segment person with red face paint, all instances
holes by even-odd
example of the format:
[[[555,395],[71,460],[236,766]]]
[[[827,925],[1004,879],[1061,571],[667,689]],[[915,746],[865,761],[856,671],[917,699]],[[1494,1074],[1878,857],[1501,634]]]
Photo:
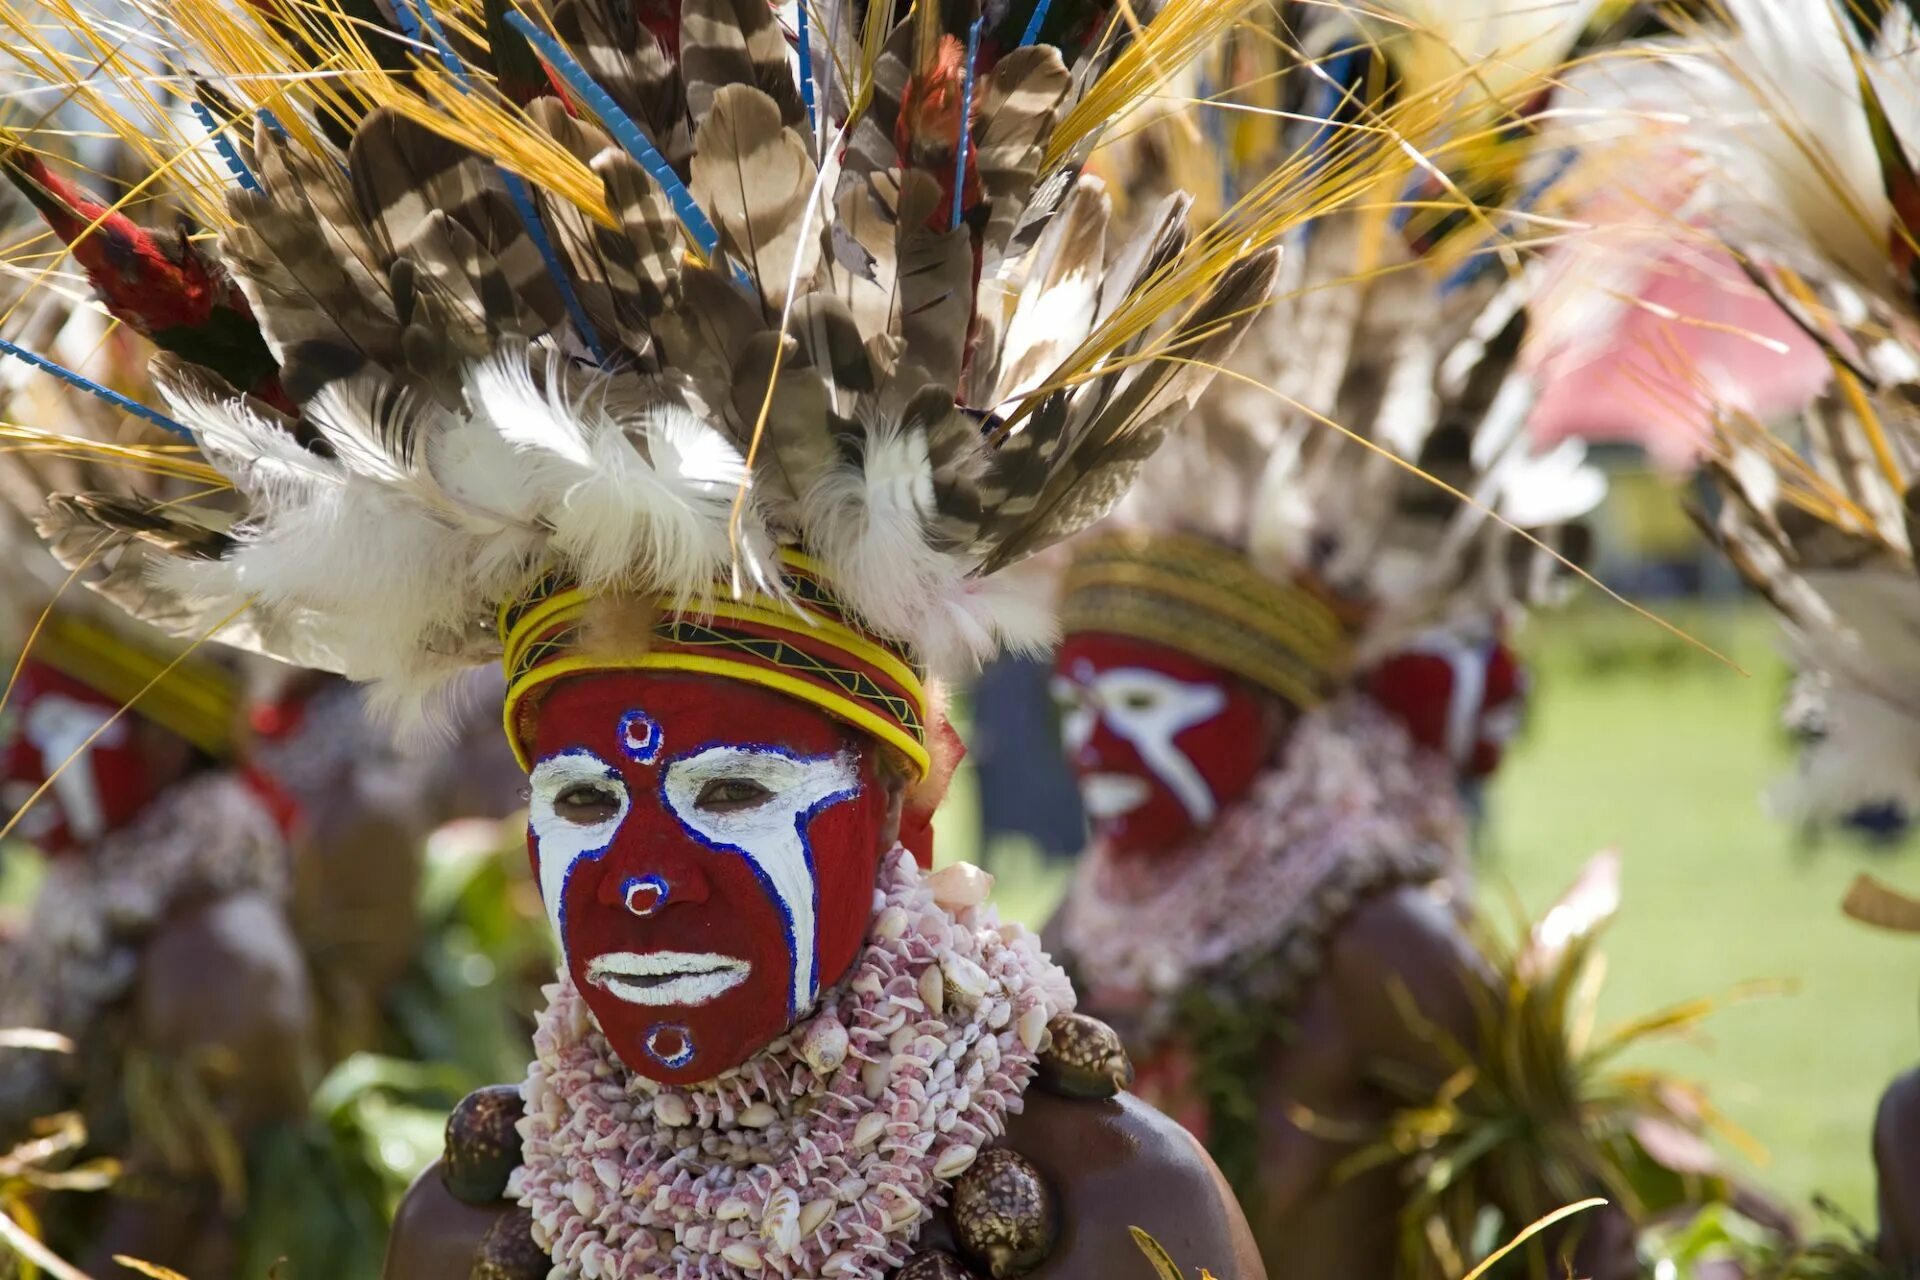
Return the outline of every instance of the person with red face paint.
[[[1235,1185],[1271,1275],[1321,1280],[1400,1273],[1404,1167],[1377,1163],[1350,1177],[1342,1164],[1379,1135],[1403,1102],[1379,1084],[1379,1072],[1440,1083],[1454,1071],[1434,1032],[1471,1044],[1491,995],[1456,899],[1469,841],[1462,787],[1495,767],[1521,684],[1510,654],[1491,640],[1552,579],[1511,525],[1556,544],[1601,493],[1576,449],[1535,457],[1518,431],[1532,391],[1516,358],[1528,323],[1523,286],[1482,274],[1447,284],[1379,210],[1319,219],[1306,228],[1282,284],[1237,361],[1238,378],[1218,382],[1106,526],[1069,548],[1059,588],[1063,633],[1053,671],[1062,742],[1090,821],[1091,841],[1047,935],[1093,1013],[1116,1026],[1137,1067],[1137,1090],[1189,1125]],[[1392,37],[1323,60],[1366,92],[1366,56],[1393,56]],[[1475,498],[1463,505],[1396,458]]]
[[[116,1254],[129,1254],[212,1277],[231,1274],[241,1186],[213,1153],[265,1125],[302,1114],[311,1077],[312,1009],[307,967],[286,919],[289,847],[266,799],[233,767],[240,682],[229,668],[176,652],[157,637],[65,607],[48,613],[20,666],[6,706],[0,790],[13,833],[32,842],[50,860],[21,932],[0,949],[0,1026],[48,1030],[72,1042],[67,1053],[19,1043],[0,1048],[0,1147],[12,1148],[54,1111],[78,1110],[87,1126],[87,1150],[116,1157],[124,1171],[109,1193],[63,1196],[45,1216],[50,1243],[102,1271]]]
[[[402,1203],[386,1255],[389,1280],[831,1277],[837,1280],[1108,1277],[1150,1266],[1131,1228],[1224,1280],[1263,1276],[1240,1209],[1192,1136],[1123,1091],[1131,1070],[1111,1029],[1074,1012],[1072,987],[1027,931],[998,920],[972,867],[928,873],[930,818],[958,752],[929,688],[930,671],[968,672],[1003,647],[1037,650],[1053,620],[997,574],[1098,520],[1167,424],[1184,414],[1272,287],[1283,207],[1248,211],[1240,247],[1188,241],[1184,201],[1114,235],[1105,185],[1077,170],[1102,121],[1146,90],[1125,67],[1170,55],[1233,17],[1204,0],[1178,0],[1139,28],[1069,5],[1059,48],[1022,7],[916,6],[898,21],[820,22],[796,67],[770,6],[683,0],[633,19],[599,5],[561,6],[548,24],[510,10],[480,74],[524,74],[527,106],[469,151],[456,118],[383,107],[352,121],[298,88],[271,111],[310,110],[328,126],[255,133],[256,190],[231,193],[221,251],[278,372],[220,368],[231,353],[156,330],[158,392],[232,490],[214,503],[53,500],[46,525],[79,576],[141,615],[371,683],[382,706],[419,708],[462,671],[497,661],[506,675],[505,734],[528,778],[528,855],[561,958],[522,1085],[475,1093],[451,1117],[446,1152]],[[283,40],[253,52],[316,84],[318,50]],[[224,102],[266,107],[249,75],[214,83]],[[851,96],[835,69],[886,68]],[[372,26],[321,0],[316,21]],[[228,66],[226,49],[186,49],[197,65]],[[510,155],[567,157],[565,165],[494,164]],[[397,82],[366,101],[422,101]]]

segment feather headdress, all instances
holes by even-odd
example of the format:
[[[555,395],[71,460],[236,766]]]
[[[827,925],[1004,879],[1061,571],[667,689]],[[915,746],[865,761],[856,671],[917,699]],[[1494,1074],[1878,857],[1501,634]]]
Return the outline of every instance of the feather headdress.
[[[1196,428],[1175,441],[1110,520],[1111,538],[1089,540],[1067,572],[1063,622],[1068,628],[1141,634],[1148,614],[1167,611],[1158,588],[1119,589],[1116,561],[1131,560],[1141,581],[1204,576],[1190,561],[1235,562],[1231,594],[1256,597],[1311,643],[1277,634],[1272,653],[1234,668],[1300,702],[1324,696],[1356,668],[1435,628],[1465,628],[1484,638],[1508,606],[1536,599],[1555,576],[1556,561],[1514,530],[1532,531],[1550,547],[1578,540],[1577,520],[1600,499],[1603,484],[1575,445],[1537,457],[1523,430],[1534,388],[1517,361],[1527,329],[1527,274],[1490,268],[1502,237],[1485,238],[1500,218],[1465,201],[1420,195],[1434,181],[1456,193],[1499,186],[1482,147],[1458,151],[1446,136],[1416,165],[1375,183],[1411,192],[1312,223],[1291,244],[1274,299],[1231,366],[1199,402]],[[1494,99],[1473,73],[1400,75],[1397,44],[1344,21],[1320,20],[1310,32],[1302,104],[1318,103],[1324,116],[1382,119],[1384,94],[1394,94],[1401,128],[1425,114],[1435,128],[1458,115],[1465,94],[1479,114],[1509,132],[1540,84],[1521,77]],[[1322,166],[1345,163],[1339,136],[1309,125],[1276,140]],[[1418,47],[1471,45],[1425,29]],[[1158,565],[1172,547],[1183,563]]]
[[[918,665],[947,665],[1044,638],[1046,622],[990,576],[1099,518],[1237,342],[1273,278],[1276,210],[1248,210],[1193,238],[1176,199],[1130,244],[1109,233],[1107,194],[1079,168],[1100,125],[1233,16],[1205,0],[1173,0],[1129,45],[1124,24],[1081,4],[1026,11],[923,4],[897,24],[886,5],[801,7],[791,36],[763,0],[563,0],[549,9],[334,0],[298,5],[191,0],[152,8],[173,72],[196,92],[212,141],[167,157],[229,187],[196,211],[220,232],[217,247],[185,239],[142,267],[189,316],[148,317],[154,296],[85,257],[114,222],[50,214],[112,309],[163,348],[153,372],[169,408],[240,502],[145,504],[55,496],[42,529],[99,590],[164,625],[376,683],[390,701],[419,701],[456,670],[503,656],[523,692],[593,642],[595,607],[611,598],[657,602],[650,661],[718,643],[740,668],[767,661],[769,635],[807,650],[796,677],[925,764]],[[10,155],[17,180],[71,206],[26,137]],[[129,134],[179,128],[118,115]]]
[[[1749,272],[1826,353],[1834,380],[1789,431],[1775,433],[1736,403],[1723,402],[1711,472],[1722,502],[1714,524],[1728,556],[1781,617],[1796,681],[1784,715],[1802,745],[1797,773],[1774,796],[1785,813],[1819,823],[1886,811],[1911,816],[1920,804],[1920,576],[1916,576],[1911,515],[1920,441],[1915,391],[1920,385],[1920,298],[1912,272],[1920,203],[1909,148],[1920,139],[1920,66],[1905,9],[1894,5],[1880,41],[1868,42],[1825,0],[1729,4],[1738,30],[1713,36],[1714,69],[1751,120],[1736,149],[1711,144],[1748,200],[1733,206],[1719,232],[1751,264]]]

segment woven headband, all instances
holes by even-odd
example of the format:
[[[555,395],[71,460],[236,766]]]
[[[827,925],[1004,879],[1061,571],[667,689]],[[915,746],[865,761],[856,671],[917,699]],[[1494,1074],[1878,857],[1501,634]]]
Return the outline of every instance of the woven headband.
[[[1322,702],[1348,677],[1353,655],[1352,629],[1331,599],[1304,582],[1280,583],[1258,573],[1243,555],[1217,542],[1190,535],[1125,531],[1090,538],[1077,548],[1065,576],[1060,623],[1065,634],[1110,633],[1164,645],[1240,676],[1306,709]]]
[[[71,613],[53,611],[42,624],[31,657],[181,737],[216,759],[232,757],[241,697],[237,677],[217,664],[172,654]]]
[[[899,750],[911,763],[917,781],[932,767],[927,744],[927,696],[922,675],[893,645],[861,629],[848,617],[810,558],[782,549],[782,577],[789,598],[781,600],[756,593],[734,601],[718,588],[715,601],[664,608],[646,644],[626,652],[585,649],[585,624],[595,598],[565,578],[549,575],[500,608],[499,622],[507,684],[504,718],[508,739],[523,769],[530,757],[520,736],[519,710],[531,693],[570,674],[615,670],[660,670],[712,675],[768,688],[812,705]]]

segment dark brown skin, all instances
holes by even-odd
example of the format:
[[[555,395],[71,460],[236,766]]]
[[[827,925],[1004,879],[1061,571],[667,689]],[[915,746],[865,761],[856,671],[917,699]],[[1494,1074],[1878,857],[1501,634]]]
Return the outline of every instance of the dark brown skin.
[[[247,892],[177,913],[152,938],[143,956],[134,1000],[132,1033],[141,1050],[164,1062],[200,1064],[199,1076],[224,1125],[241,1141],[252,1126],[302,1112],[311,1082],[312,1005],[304,961],[281,909],[263,896]],[[233,1229],[222,1213],[212,1179],[170,1178],[158,1153],[137,1148],[125,1154],[130,1169],[147,1172],[170,1192],[167,1200],[115,1199],[80,1265],[92,1275],[114,1274],[113,1254],[126,1254],[173,1267],[192,1276],[218,1276],[230,1270]]]
[[[1360,1147],[1376,1138],[1395,1101],[1372,1081],[1378,1063],[1428,1073],[1438,1086],[1454,1069],[1429,1033],[1408,1017],[1407,1009],[1456,1043],[1471,1045],[1477,1033],[1472,988],[1486,978],[1453,909],[1420,887],[1406,886],[1380,894],[1356,906],[1328,942],[1322,969],[1291,1014],[1291,1034],[1274,1051],[1271,1072],[1257,1091],[1262,1157],[1258,1198],[1245,1206],[1269,1274],[1277,1280],[1343,1280],[1394,1275],[1398,1253],[1402,1168],[1388,1167],[1336,1179],[1337,1168]],[[1576,1256],[1576,1274],[1601,1280],[1635,1275],[1632,1234],[1625,1221],[1594,1216]]]
[[[1127,1230],[1135,1225],[1152,1234],[1191,1275],[1204,1266],[1219,1280],[1260,1280],[1265,1275],[1244,1219],[1210,1160],[1186,1130],[1128,1095],[1102,1102],[1068,1100],[1029,1090],[1024,1112],[1011,1120],[1004,1144],[1025,1156],[1049,1182],[1060,1205],[1060,1233],[1051,1256],[1031,1275],[1038,1280],[1152,1280],[1153,1272]],[[511,1204],[478,1209],[458,1202],[442,1187],[437,1161],[410,1189],[396,1216],[382,1280],[466,1280],[480,1236]],[[951,1236],[938,1216],[919,1237],[921,1247],[950,1247]]]
[[[1878,1180],[1878,1203],[1880,1226],[1878,1253],[1883,1261],[1904,1275],[1920,1266],[1920,1068],[1897,1078],[1882,1097],[1875,1120],[1873,1147]]]
[[[1247,1209],[1273,1277],[1335,1278],[1392,1275],[1397,1250],[1400,1170],[1389,1167],[1335,1183],[1333,1172],[1389,1115],[1393,1101],[1368,1081],[1371,1064],[1391,1062],[1430,1071],[1437,1084],[1451,1069],[1429,1039],[1409,1023],[1397,987],[1428,1022],[1463,1043],[1472,1043],[1476,1021],[1467,983],[1477,980],[1477,960],[1449,910],[1421,888],[1402,887],[1359,904],[1328,942],[1323,969],[1292,1014],[1293,1029],[1258,1094],[1263,1152],[1259,1199]]]

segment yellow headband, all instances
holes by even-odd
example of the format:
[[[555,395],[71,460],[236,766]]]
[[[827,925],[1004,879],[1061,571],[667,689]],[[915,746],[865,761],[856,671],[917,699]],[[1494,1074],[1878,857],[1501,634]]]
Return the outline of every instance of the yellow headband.
[[[1302,708],[1318,705],[1349,675],[1353,651],[1351,628],[1333,603],[1307,583],[1278,583],[1256,572],[1243,555],[1219,543],[1191,535],[1127,531],[1090,538],[1076,549],[1064,583],[1061,623],[1064,634],[1108,633],[1149,641],[1186,653],[1264,687]]]
[[[668,670],[723,677],[771,689],[819,708],[901,752],[921,780],[932,768],[927,741],[928,700],[922,676],[897,648],[856,626],[833,596],[814,561],[784,548],[781,554],[785,601],[755,592],[742,599],[663,606],[645,645],[626,652],[585,651],[585,620],[596,599],[563,577],[549,574],[499,610],[508,689],[503,716],[508,739],[523,769],[530,764],[520,733],[520,709],[535,690],[570,674],[616,670]]]
[[[197,748],[219,759],[233,756],[241,696],[236,676],[213,662],[184,658],[167,670],[176,657],[72,613],[52,611],[44,621],[30,656],[187,740]]]

